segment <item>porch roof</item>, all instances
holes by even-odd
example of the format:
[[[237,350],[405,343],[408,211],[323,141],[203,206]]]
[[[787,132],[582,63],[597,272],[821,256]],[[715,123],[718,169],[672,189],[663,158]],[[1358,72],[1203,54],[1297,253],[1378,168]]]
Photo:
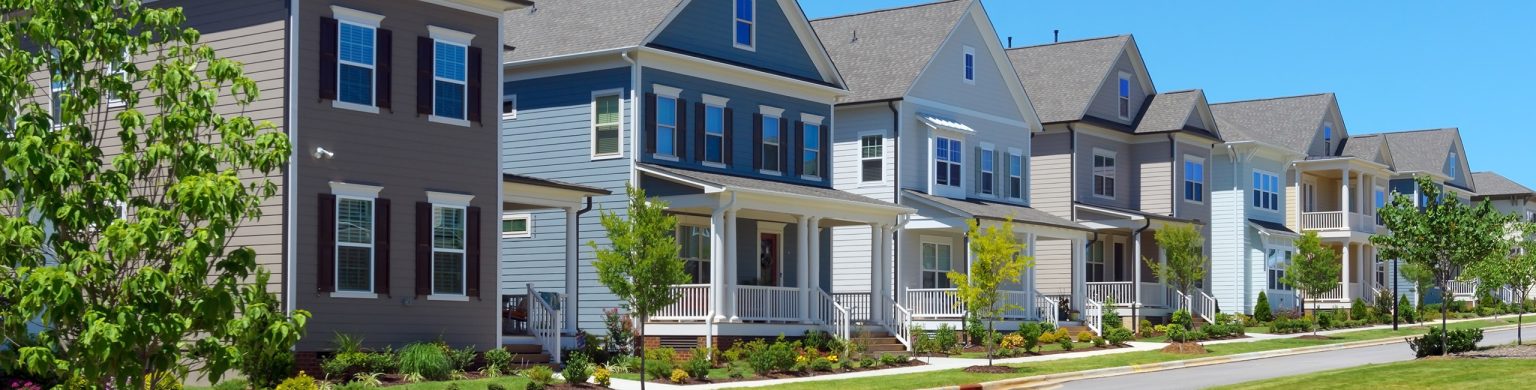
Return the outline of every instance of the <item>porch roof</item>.
[[[669,167],[652,164],[638,163],[637,167],[640,171],[657,175],[670,177],[703,188],[706,193],[731,191],[750,192],[772,195],[784,195],[803,198],[813,198],[841,203],[884,209],[895,214],[912,214],[915,210],[892,203],[833,189],[713,173]]]
[[[1188,219],[1153,213],[1132,209],[1079,202],[1074,202],[1077,208],[1102,214],[1106,214],[1117,215],[1125,217],[1124,219],[1133,220],[1150,219],[1169,222],[1197,224],[1196,225],[1204,224],[1198,219]]]
[[[509,173],[503,173],[503,179],[504,183],[515,183],[555,188],[580,192],[590,195],[611,195],[612,191],[606,189],[554,180],[524,175]]]
[[[1290,229],[1283,224],[1274,222],[1255,219],[1248,219],[1248,223],[1256,228],[1269,234],[1284,236],[1299,236],[1298,233]]]
[[[1002,220],[1012,217],[1017,222],[1064,228],[1074,230],[1091,231],[1092,229],[1067,219],[1055,216],[1045,212],[1025,206],[974,199],[966,199],[962,200],[932,195],[906,188],[903,195],[907,198],[934,205],[966,216],[985,219]]]

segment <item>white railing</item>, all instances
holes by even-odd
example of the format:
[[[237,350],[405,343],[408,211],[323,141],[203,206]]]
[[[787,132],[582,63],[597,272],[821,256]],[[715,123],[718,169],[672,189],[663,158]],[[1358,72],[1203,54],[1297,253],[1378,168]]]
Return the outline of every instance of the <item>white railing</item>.
[[[914,316],[926,318],[962,318],[965,312],[958,297],[952,294],[958,289],[950,288],[935,288],[931,289],[907,289],[905,303]]]
[[[1344,283],[1341,282],[1338,287],[1326,293],[1316,297],[1309,297],[1300,290],[1296,290],[1297,298],[1306,299],[1315,299],[1327,301],[1342,301],[1343,299]]]
[[[835,302],[842,306],[850,311],[852,321],[861,322],[875,322],[870,317],[872,304],[871,306],[870,292],[844,292],[842,293],[832,293],[831,295]]]
[[[1098,301],[1089,298],[1086,303],[1083,315],[1085,325],[1097,335],[1103,336],[1103,305]]]
[[[1197,315],[1202,318],[1208,323],[1214,323],[1214,320],[1217,308],[1217,302],[1215,298],[1200,289],[1196,289],[1191,301],[1192,305],[1192,311]]]
[[[1168,289],[1170,293],[1169,304],[1169,308],[1175,311],[1182,310],[1191,310],[1191,300],[1189,296],[1174,289]]]
[[[1001,305],[1007,308],[1002,315],[1002,318],[1006,320],[1038,320],[1038,318],[1034,315],[1035,311],[1033,307],[1035,301],[1032,296],[1032,292],[1024,291],[1000,290]]]
[[[711,307],[711,297],[710,284],[690,284],[688,285],[675,285],[670,289],[678,298],[677,302],[664,308],[651,318],[651,320],[673,321],[688,320],[702,320],[708,317]]]
[[[1475,293],[1477,285],[1477,281],[1468,281],[1452,280],[1447,282],[1448,289],[1455,295],[1472,295]]]
[[[910,310],[897,303],[886,301],[892,304],[886,307],[892,308],[892,322],[886,326],[891,331],[892,335],[906,347],[908,351],[914,350],[911,341],[911,326],[913,314]]]
[[[1302,228],[1305,230],[1325,230],[1344,229],[1348,226],[1345,223],[1346,213],[1342,211],[1330,211],[1328,212],[1305,212],[1301,214]]]
[[[1174,294],[1175,290],[1161,283],[1155,282],[1143,282],[1138,284],[1141,291],[1141,303],[1142,307],[1167,307],[1172,305],[1176,300]]]
[[[560,363],[562,318],[561,311],[552,307],[534,288],[530,282],[527,289],[528,320],[529,332],[540,344],[544,351],[550,355],[555,363]]]
[[[751,286],[737,286],[736,294],[737,304],[737,314],[741,319],[749,321],[796,321],[800,320],[802,301],[799,288],[795,287]]]
[[[1035,291],[1036,301],[1036,309],[1041,322],[1052,324],[1057,324],[1059,321],[1059,305],[1060,301]]]
[[[1135,301],[1134,283],[1129,281],[1119,281],[1117,282],[1090,282],[1086,283],[1086,297],[1091,300],[1101,302],[1105,302],[1112,298],[1117,305],[1129,305]]]
[[[1376,219],[1375,215],[1367,215],[1359,213],[1352,213],[1350,214],[1354,222],[1354,230],[1359,232],[1372,233],[1376,232],[1377,228]]]
[[[849,310],[837,302],[832,295],[818,289],[817,292],[817,298],[820,302],[817,312],[817,320],[827,326],[829,332],[833,335],[844,341],[849,340],[851,325],[851,315]]]

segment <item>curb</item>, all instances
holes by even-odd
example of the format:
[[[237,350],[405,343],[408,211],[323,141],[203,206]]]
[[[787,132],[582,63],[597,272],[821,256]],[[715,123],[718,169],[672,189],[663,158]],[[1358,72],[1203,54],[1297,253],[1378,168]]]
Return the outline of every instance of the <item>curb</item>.
[[[1404,341],[1395,337],[1318,346],[1273,350],[1222,356],[1180,360],[1140,365],[1135,365],[1008,379],[995,381],[934,388],[929,390],[971,390],[1024,389],[1039,388],[1072,381],[1187,368],[1305,354],[1395,344]],[[1519,327],[1513,324],[1486,328],[1482,328],[1485,332],[1511,330]]]

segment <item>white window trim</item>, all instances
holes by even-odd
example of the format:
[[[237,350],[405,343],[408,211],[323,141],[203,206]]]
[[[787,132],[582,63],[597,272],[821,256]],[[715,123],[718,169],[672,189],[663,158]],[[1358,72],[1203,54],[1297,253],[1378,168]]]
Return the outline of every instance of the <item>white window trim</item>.
[[[427,191],[428,202],[437,205],[444,205],[462,207],[469,207],[474,195],[442,192]]]
[[[507,94],[503,96],[503,103],[511,102],[511,112],[502,111],[501,116],[502,120],[513,120],[517,119],[518,109],[518,100],[516,94]]]
[[[1019,196],[1015,197],[1010,194],[1005,195],[1006,198],[1020,200],[1027,198],[1028,183],[1025,179],[1025,173],[1028,169],[1028,162],[1023,153],[1022,149],[1009,147],[1007,150],[1007,157],[1010,161],[1005,161],[1005,168],[1009,170],[1007,173],[1008,182],[1006,186],[1011,187],[1011,179],[1018,178],[1020,182],[1020,187]],[[1019,171],[1017,176],[1012,171],[1011,162],[1012,157],[1018,157],[1020,161]]]
[[[782,159],[783,155],[783,140],[785,135],[781,131],[784,118],[782,116],[785,109],[767,106],[759,106],[759,111],[764,120],[771,118],[775,120],[779,125],[774,128],[774,131],[780,131],[777,141],[771,144],[775,146],[779,152],[775,153],[775,158],[778,163],[775,169],[759,169],[759,173],[770,175],[778,176],[782,174],[785,163]],[[766,155],[763,151],[764,147],[769,144],[765,134],[762,144],[756,146],[756,153]],[[768,128],[764,125],[764,132]]]
[[[978,191],[978,195],[996,198],[1002,198],[997,184],[998,172],[996,172],[997,159],[999,158],[995,145],[987,142],[980,142],[981,154],[977,156],[981,177],[976,178],[982,190],[990,182],[993,187],[990,193]],[[984,158],[989,152],[993,159],[992,164],[986,164]],[[992,174],[992,180],[986,180],[985,176],[988,172]]]
[[[595,91],[591,93],[590,106],[589,137],[590,135],[589,150],[591,160],[604,160],[624,157],[623,146],[625,130],[623,88],[615,88]],[[618,149],[616,153],[600,154],[596,151],[597,144],[597,98],[611,95],[618,98],[618,128],[617,137]]]
[[[518,233],[511,233],[501,230],[501,238],[532,238],[534,230],[534,219],[531,214],[527,213],[513,212],[503,212],[501,220],[503,222],[510,220],[514,220],[521,219],[526,221],[526,228],[524,232]],[[498,225],[498,229],[503,226]]]
[[[673,149],[672,154],[666,154],[661,151],[661,144],[659,134],[662,126],[659,121],[659,114],[655,124],[655,126],[656,152],[651,157],[672,162],[680,161],[679,157],[683,151],[676,149],[676,138],[685,136],[683,133],[684,129],[679,128],[677,120],[682,118],[674,117],[674,121],[671,127],[674,139],[671,146]],[[658,101],[651,101],[646,103],[655,105],[656,112],[659,113],[659,99],[666,98],[674,101],[673,111],[675,112],[681,103],[678,96],[682,90],[674,88],[666,87],[668,93],[663,93],[663,86],[659,85],[655,85],[654,90]]]
[[[1375,185],[1372,194],[1370,213],[1369,215],[1373,216],[1377,214],[1381,208],[1385,207],[1391,200],[1391,194],[1387,192],[1386,188],[1379,185]],[[1378,206],[1376,197],[1379,193],[1381,196],[1381,204]]]
[[[363,11],[332,5],[331,8],[333,15],[338,21],[337,29],[339,41],[339,30],[342,23],[350,24],[371,29],[375,32],[374,49],[374,55],[377,57],[377,32],[385,16]],[[339,97],[340,89],[340,77],[337,76],[337,85],[338,99],[332,99],[332,108],[344,109],[374,114],[378,114],[380,109],[375,105],[368,105],[341,101]],[[374,65],[366,65],[348,62],[337,57],[337,71],[339,76],[340,67],[345,63],[349,65],[366,67],[370,69],[372,81],[370,85],[370,102],[377,103],[377,88],[375,87],[377,79],[377,58]]]
[[[972,85],[976,85],[975,75],[976,55],[975,48],[968,46],[963,47],[964,52],[962,60],[962,81],[967,84]],[[969,65],[965,63],[969,61]]]
[[[702,94],[702,102],[708,105],[719,107],[723,108],[727,106],[730,99],[725,97],[716,96],[707,94]]]
[[[1205,199],[1207,196],[1205,189],[1208,186],[1205,173],[1206,168],[1205,159],[1201,157],[1186,154],[1184,157],[1185,165],[1183,168],[1183,173],[1181,183],[1189,183],[1188,170],[1188,164],[1193,163],[1198,164],[1201,168],[1201,174],[1198,183],[1201,187],[1200,199],[1196,200],[1190,199],[1188,192],[1182,195],[1184,202],[1195,204],[1205,204]],[[1187,186],[1181,186],[1181,188],[1187,188]]]
[[[965,165],[963,161],[965,143],[962,137],[956,137],[952,135],[944,134],[935,134],[930,137],[929,153],[930,155],[929,164],[930,176],[933,178],[929,181],[938,188],[950,188],[946,191],[964,190],[964,179]],[[951,177],[948,183],[937,183],[937,170],[936,165],[940,162],[951,165],[958,165],[961,177],[958,181]],[[962,157],[959,162],[950,160],[948,155],[942,157],[937,155],[937,144],[940,140],[946,140],[951,146],[947,150],[953,149],[953,144],[959,143],[962,152]]]
[[[729,29],[730,33],[730,37],[733,47],[744,50],[755,52],[755,46],[757,42],[757,17],[759,16],[756,7],[756,0],[749,0],[751,4],[752,10],[751,20],[745,20],[737,18],[739,2],[732,0],[731,24]],[[749,31],[751,44],[747,45],[742,44],[737,40],[736,23],[745,22],[750,25]]]
[[[336,196],[337,202],[332,207],[339,208],[341,199],[365,200],[371,203],[371,210],[376,210],[378,195],[382,187],[333,181],[329,183],[332,194]],[[368,291],[339,291],[340,285],[340,262],[336,261],[333,265],[333,285],[338,291],[331,292],[328,296],[332,298],[363,299],[378,299],[377,286],[377,281],[373,279],[373,275],[369,275],[369,286]],[[373,271],[378,266],[376,257],[378,248],[371,242],[365,246],[370,249],[369,270]],[[370,236],[377,234],[377,222],[374,217],[370,215]],[[333,242],[333,253],[339,253],[339,247],[344,244],[338,239]],[[333,212],[334,218],[339,219],[339,210]],[[365,245],[359,244],[347,245],[361,247]],[[337,226],[332,229],[340,228]]]
[[[447,42],[466,47],[472,46],[472,41],[476,34],[454,30],[438,26],[428,25],[429,37],[434,40]]]
[[[858,182],[864,185],[876,185],[888,183],[889,178],[885,171],[886,164],[885,160],[887,144],[884,130],[874,130],[872,131],[865,131],[858,133],[857,143],[858,169]],[[864,162],[870,160],[880,160],[880,180],[869,181],[864,179],[863,174],[863,166]],[[863,154],[863,140],[869,137],[878,137],[880,140],[880,157],[865,157]]]
[[[1133,115],[1131,111],[1135,108],[1130,106],[1130,83],[1132,79],[1130,74],[1126,72],[1119,72],[1116,85],[1117,115],[1120,119],[1127,120]],[[1120,96],[1119,83],[1123,80],[1127,86],[1125,96]],[[1124,99],[1126,107],[1125,114],[1121,114],[1118,106],[1120,99]]]
[[[652,86],[654,94],[660,97],[666,97],[674,99],[678,99],[683,89],[657,84],[653,84]]]
[[[1459,154],[1453,151],[1449,153],[1449,159],[1450,161],[1448,175],[1452,180],[1458,179],[1460,161]]]
[[[1256,182],[1250,183],[1252,188],[1246,196],[1253,209],[1273,213],[1280,213],[1284,208],[1283,183],[1279,181],[1280,176],[1274,173],[1260,169],[1255,169],[1251,172],[1276,178],[1276,192],[1271,192],[1263,188],[1262,183]],[[1258,203],[1252,202],[1252,191],[1258,191],[1263,194],[1276,194],[1276,208],[1272,209],[1263,207],[1262,202]],[[1252,175],[1250,174],[1250,181],[1252,181]]]
[[[347,21],[356,24],[367,25],[373,28],[378,28],[385,17],[384,15],[377,14],[353,9],[340,6],[332,5],[331,9],[334,16],[339,21]]]
[[[432,263],[429,272],[429,286],[431,286],[431,293],[427,296],[427,300],[440,301],[468,301],[467,291],[468,283],[467,267],[468,225],[468,212],[467,207],[468,199],[459,197],[473,197],[465,195],[429,192],[429,201],[434,214],[437,208],[445,208],[462,210],[465,216],[463,229],[466,235],[464,243],[466,247],[462,249],[439,248],[433,243],[430,250],[433,255],[430,260]],[[440,252],[457,253],[462,255],[460,267],[464,292],[458,294],[448,293],[436,293],[435,288],[436,275],[435,271],[436,253]],[[433,193],[446,196],[433,200]],[[460,199],[464,199],[464,204],[454,203]],[[428,229],[436,229],[430,223]],[[441,200],[449,203],[440,203],[435,200]]]
[[[705,123],[700,125],[705,126],[705,148],[707,149],[710,136],[707,128],[708,114],[708,108],[717,108],[721,110],[721,120],[722,124],[720,136],[721,150],[720,162],[708,161],[707,151],[699,151],[704,155],[703,165],[716,168],[726,168],[725,159],[726,149],[732,146],[725,143],[725,135],[730,124],[725,122],[724,110],[728,107],[729,98],[705,94],[701,98],[706,107],[705,118]]]
[[[1114,160],[1114,165],[1102,168],[1092,165],[1097,162],[1090,162],[1091,176],[1090,180],[1100,176],[1100,169],[1106,169],[1107,175],[1102,176],[1115,181],[1114,185],[1109,186],[1108,191],[1109,195],[1100,194],[1092,189],[1092,182],[1090,182],[1090,191],[1094,197],[1105,199],[1114,200],[1118,194],[1117,188],[1114,187],[1119,184],[1118,177],[1118,163],[1117,152],[1099,148],[1093,148],[1092,152],[1093,158],[1103,157]]]
[[[806,113],[801,113],[801,121],[806,124],[809,125],[813,124],[818,126],[823,125],[825,118],[823,116]]]
[[[921,287],[922,279],[924,273],[940,271],[945,271],[938,268],[929,269],[924,267],[922,263],[922,246],[931,244],[935,246],[936,258],[935,265],[937,268],[937,261],[938,245],[949,246],[950,262],[950,270],[943,272],[947,279],[947,272],[957,271],[956,263],[954,239],[949,237],[923,235],[919,239],[920,243],[917,256],[919,273],[918,282],[918,286]],[[959,272],[966,273],[969,271],[964,265],[965,254],[961,254],[960,260],[962,263]]]
[[[434,66],[432,77],[432,90],[433,114],[428,117],[429,122],[440,123],[465,127],[471,126],[468,120],[469,104],[468,93],[469,65],[468,50],[470,46],[468,42],[474,35],[463,33],[434,26],[428,26],[434,41],[432,59]],[[464,72],[466,77],[461,81],[437,77],[435,66],[437,55],[436,51],[437,43],[444,43],[462,48],[465,54]],[[461,84],[463,88],[463,95],[461,99],[463,103],[462,111],[465,117],[464,119],[450,118],[437,115],[436,87],[438,81]],[[460,34],[468,36],[463,38]]]
[[[801,142],[802,149],[800,154],[802,157],[796,164],[804,164],[803,156],[806,151],[814,151],[817,155],[817,174],[803,174],[800,179],[815,181],[821,180],[825,177],[829,177],[828,172],[822,172],[824,166],[830,166],[830,164],[822,164],[830,158],[827,152],[829,148],[825,145],[824,139],[830,139],[830,137],[822,137],[822,132],[826,131],[820,117],[812,114],[802,114],[802,119],[804,126],[801,130],[801,133],[796,136],[804,138],[808,128],[815,126],[817,133],[817,148],[813,149],[806,146],[806,142]],[[801,171],[806,171],[802,166]]]

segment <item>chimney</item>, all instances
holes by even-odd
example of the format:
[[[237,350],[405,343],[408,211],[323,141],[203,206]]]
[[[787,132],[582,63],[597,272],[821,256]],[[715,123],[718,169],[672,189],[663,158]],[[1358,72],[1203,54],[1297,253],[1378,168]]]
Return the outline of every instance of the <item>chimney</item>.
[[[1007,48],[1012,48],[1013,46],[1013,38],[1014,37],[1010,36],[1008,37],[1007,38]]]
[[[1059,35],[1060,29],[1055,29],[1057,30],[1053,30],[1053,43],[1059,43]]]

